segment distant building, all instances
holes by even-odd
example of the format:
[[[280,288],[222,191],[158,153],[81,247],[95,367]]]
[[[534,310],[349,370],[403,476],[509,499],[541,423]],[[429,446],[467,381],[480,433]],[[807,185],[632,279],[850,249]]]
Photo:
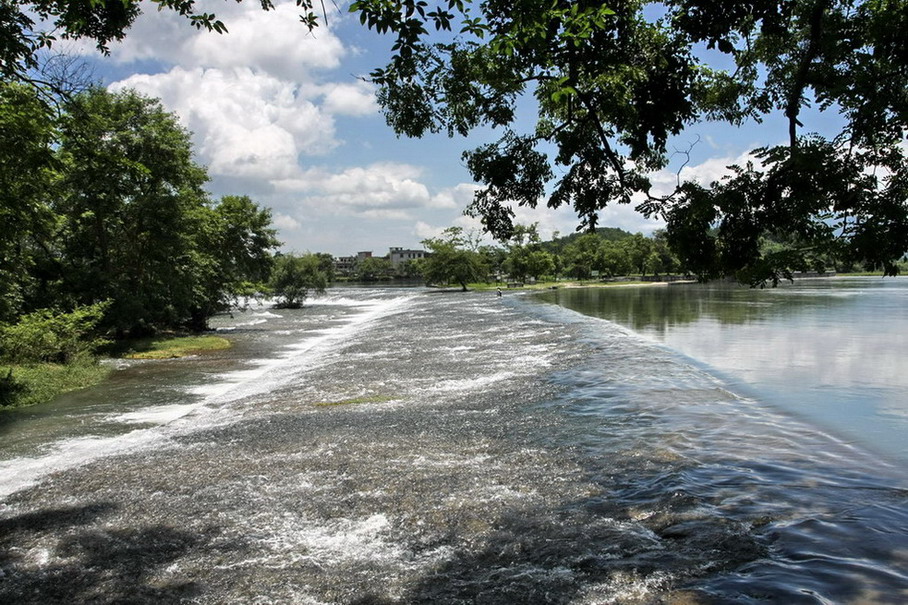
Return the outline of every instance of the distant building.
[[[360,251],[354,256],[348,256],[336,257],[334,261],[335,273],[339,276],[353,276],[356,271],[356,267],[357,263],[367,258],[373,258],[373,251]],[[385,258],[389,259],[394,270],[397,270],[403,263],[425,258],[429,256],[428,252],[424,250],[405,249],[400,247],[391,247],[388,254]]]
[[[371,251],[360,251],[354,256],[348,256],[336,257],[334,261],[335,273],[339,276],[352,276],[355,272],[357,263],[367,258],[371,258],[373,255]]]
[[[393,267],[396,269],[404,262],[409,262],[414,260],[426,258],[429,254],[424,250],[420,250],[406,249],[398,247],[391,247],[389,253],[389,258]]]
[[[336,257],[334,261],[335,274],[339,276],[349,276],[353,273],[357,259],[355,256],[343,256],[341,257]]]

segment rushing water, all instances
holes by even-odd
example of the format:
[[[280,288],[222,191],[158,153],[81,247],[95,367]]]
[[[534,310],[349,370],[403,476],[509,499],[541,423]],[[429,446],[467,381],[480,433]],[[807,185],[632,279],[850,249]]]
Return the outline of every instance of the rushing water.
[[[3,414],[0,437],[0,603],[143,602],[244,603],[899,603],[908,599],[908,493],[903,470],[866,449],[741,388],[735,380],[622,326],[518,295],[442,294],[413,290],[336,290],[301,311],[258,309],[217,320],[236,346],[226,352],[182,360],[122,364],[108,383],[26,411]]]

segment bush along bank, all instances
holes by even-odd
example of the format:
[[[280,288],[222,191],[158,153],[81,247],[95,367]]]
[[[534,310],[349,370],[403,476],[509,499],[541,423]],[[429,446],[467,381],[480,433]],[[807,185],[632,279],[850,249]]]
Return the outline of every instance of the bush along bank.
[[[57,312],[46,308],[20,317],[16,323],[0,325],[0,407],[20,407],[48,401],[60,394],[96,384],[105,378],[110,370],[98,364],[95,350],[109,342],[96,334],[95,329],[109,304],[103,303],[79,307],[70,312]]]
[[[229,340],[213,335],[170,335],[113,342],[99,336],[96,329],[107,307],[107,302],[80,307],[68,313],[43,310],[20,317],[16,323],[0,325],[0,410],[29,406],[49,401],[61,394],[95,385],[103,381],[111,371],[110,367],[99,363],[98,352],[108,356],[136,359],[161,359],[176,358],[214,350],[222,350],[231,347]]]

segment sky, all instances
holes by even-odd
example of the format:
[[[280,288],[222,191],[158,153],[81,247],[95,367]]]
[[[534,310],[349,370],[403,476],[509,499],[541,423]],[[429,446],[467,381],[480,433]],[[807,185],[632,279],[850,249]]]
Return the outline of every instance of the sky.
[[[101,57],[87,45],[76,47],[93,65],[96,76],[111,90],[130,88],[159,99],[191,133],[197,161],[208,168],[212,196],[245,195],[270,209],[285,252],[325,252],[341,257],[363,251],[386,254],[389,247],[422,248],[421,241],[453,226],[481,230],[480,222],[462,214],[477,188],[461,159],[461,152],[498,137],[485,130],[467,139],[439,134],[413,140],[397,137],[386,123],[375,100],[375,88],[362,78],[387,62],[391,41],[366,30],[344,5],[328,12],[328,25],[310,33],[299,20],[296,4],[276,2],[276,10],[264,12],[257,1],[218,3],[214,8],[230,33],[200,32],[172,12],[151,10],[140,16],[123,41],[112,45],[109,57]],[[672,145],[685,150],[697,140],[681,176],[708,184],[725,173],[726,166],[741,161],[749,148],[786,141],[786,126],[780,119],[735,129],[719,124],[701,124],[683,133]],[[538,223],[542,239],[575,231],[579,221],[569,208],[555,210],[517,208],[517,223]],[[599,225],[648,234],[664,225],[644,218],[628,206],[614,205],[601,212]],[[668,169],[652,178],[656,187],[670,188],[685,157],[678,155]],[[533,116],[526,116],[528,129],[532,128]]]

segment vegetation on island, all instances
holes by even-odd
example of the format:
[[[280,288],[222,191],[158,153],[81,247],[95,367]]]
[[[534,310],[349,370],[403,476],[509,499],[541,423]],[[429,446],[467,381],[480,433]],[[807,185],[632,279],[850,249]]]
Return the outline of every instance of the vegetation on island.
[[[158,336],[127,340],[113,343],[105,348],[105,352],[116,357],[131,359],[169,359],[180,358],[201,353],[229,349],[232,343],[226,338],[212,334],[180,335],[167,333]]]
[[[277,306],[285,308],[300,308],[311,291],[317,294],[323,293],[328,286],[330,275],[323,267],[323,261],[319,255],[307,254],[300,256],[293,254],[277,255],[276,263],[270,279],[270,290],[277,299]]]

